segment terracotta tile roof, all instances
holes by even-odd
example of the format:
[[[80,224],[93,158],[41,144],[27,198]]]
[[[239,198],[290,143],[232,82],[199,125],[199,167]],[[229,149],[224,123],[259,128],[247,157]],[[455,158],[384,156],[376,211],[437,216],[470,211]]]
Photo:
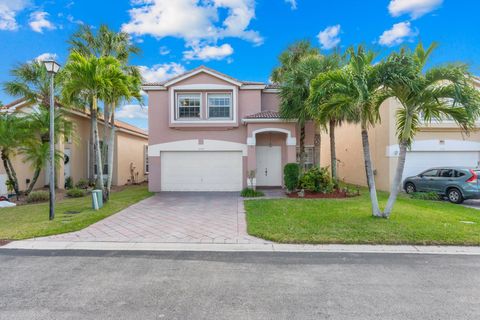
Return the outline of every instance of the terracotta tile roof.
[[[275,111],[263,111],[258,113],[246,116],[245,119],[279,119],[280,117],[280,116],[279,112]]]
[[[131,131],[131,132],[138,133],[143,135],[148,136],[148,132],[144,130],[132,125],[122,121],[116,120],[115,119],[115,124],[117,128],[120,128]],[[26,101],[26,99],[24,98],[20,98],[8,104],[1,107],[0,106],[0,111],[3,110],[7,110],[16,105]],[[58,103],[56,103],[57,106],[63,108],[68,112],[70,110],[78,112],[83,114],[87,116],[89,118],[90,114],[88,110],[74,109],[69,109]],[[98,119],[103,122],[103,117],[101,114]]]

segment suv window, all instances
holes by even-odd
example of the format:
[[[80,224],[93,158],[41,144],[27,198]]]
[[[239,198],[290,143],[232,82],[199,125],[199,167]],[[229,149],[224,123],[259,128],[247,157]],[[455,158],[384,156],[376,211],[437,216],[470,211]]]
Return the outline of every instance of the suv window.
[[[465,173],[460,171],[455,171],[455,177],[461,177],[465,176]]]
[[[442,169],[439,176],[443,178],[448,178],[453,177],[454,171],[455,170],[449,169]]]
[[[440,170],[435,169],[431,170],[426,171],[420,175],[430,177],[434,177],[438,176],[438,171]]]

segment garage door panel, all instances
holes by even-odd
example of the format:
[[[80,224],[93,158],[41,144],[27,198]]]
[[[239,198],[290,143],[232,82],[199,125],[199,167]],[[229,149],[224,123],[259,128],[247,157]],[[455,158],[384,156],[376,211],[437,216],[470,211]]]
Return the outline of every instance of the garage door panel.
[[[161,187],[163,191],[238,191],[242,189],[242,152],[200,152],[162,152],[161,157]]]
[[[420,151],[407,152],[407,153],[403,178],[404,179],[410,176],[414,176],[430,168],[435,167],[463,166],[470,167],[477,167],[479,160],[479,152],[471,151],[440,151],[436,152],[428,151],[424,152]]]

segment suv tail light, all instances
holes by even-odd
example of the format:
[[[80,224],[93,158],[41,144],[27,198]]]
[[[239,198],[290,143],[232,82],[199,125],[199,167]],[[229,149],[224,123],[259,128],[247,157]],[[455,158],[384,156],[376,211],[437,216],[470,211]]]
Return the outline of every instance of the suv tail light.
[[[467,178],[466,182],[471,183],[476,183],[478,178],[478,176],[476,172],[470,169],[470,173],[473,175],[468,179]]]

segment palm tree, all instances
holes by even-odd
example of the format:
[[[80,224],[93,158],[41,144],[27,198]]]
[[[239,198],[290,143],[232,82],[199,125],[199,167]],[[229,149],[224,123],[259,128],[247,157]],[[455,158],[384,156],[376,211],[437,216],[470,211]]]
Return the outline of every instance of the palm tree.
[[[340,109],[339,114],[346,115],[352,120],[360,124],[365,168],[372,208],[372,212],[373,216],[378,217],[382,215],[379,208],[377,195],[373,171],[368,133],[368,129],[376,124],[380,119],[378,110],[381,102],[385,99],[383,89],[379,80],[378,73],[382,63],[373,65],[373,61],[376,56],[374,52],[366,50],[363,46],[359,46],[356,51],[353,47],[347,50],[348,60],[347,65],[340,69],[333,70],[320,75],[315,82],[315,88],[319,88],[328,94],[328,99],[323,100],[320,106],[327,114],[334,114],[336,109]]]
[[[475,120],[479,117],[480,107],[480,95],[473,85],[473,77],[468,71],[468,66],[460,64],[453,64],[436,67],[424,70],[430,56],[437,46],[435,43],[426,49],[420,42],[414,51],[403,49],[398,53],[392,53],[387,59],[380,77],[388,89],[388,95],[396,98],[400,101],[401,107],[396,114],[396,131],[399,144],[399,156],[394,179],[391,186],[390,195],[384,213],[385,218],[390,215],[400,189],[404,168],[407,150],[411,145],[422,123],[427,123],[448,118],[456,122],[463,131],[468,132],[475,127]]]
[[[10,159],[17,153],[17,148],[21,142],[28,137],[30,131],[27,128],[25,120],[16,116],[16,115],[9,113],[0,113],[0,150],[2,162],[10,182],[12,182],[13,188],[18,198],[20,194],[19,185],[15,169]]]
[[[24,155],[24,159],[32,164],[34,171],[33,177],[27,189],[26,194],[30,193],[33,189],[37,181],[42,168],[43,168],[48,161],[49,154],[48,153],[50,141],[49,136],[50,112],[46,109],[39,109],[29,114],[25,114],[24,119],[25,119],[31,134],[31,136],[23,141],[20,148],[20,153]],[[54,125],[55,140],[58,141],[61,136],[68,136],[72,133],[73,127],[71,122],[66,119],[63,110],[57,110],[55,114]],[[61,152],[56,149],[55,161],[57,162],[64,157]]]
[[[115,129],[114,118],[114,113],[120,101],[134,98],[142,103],[142,99],[140,94],[141,76],[137,67],[129,66],[128,62],[131,55],[140,53],[140,49],[131,43],[129,34],[122,32],[115,32],[105,25],[101,25],[96,35],[90,26],[83,25],[69,40],[72,49],[69,50],[78,52],[85,56],[93,55],[99,58],[111,56],[115,57],[120,63],[122,69],[127,76],[131,77],[129,83],[130,92],[122,92],[114,87],[112,92],[106,94],[109,98],[104,101],[104,122],[103,141],[108,143],[103,143],[102,158],[108,163],[107,188],[107,199],[111,186],[113,167],[114,133]],[[108,131],[110,131],[110,138],[108,138]]]
[[[335,128],[345,122],[354,122],[358,120],[350,108],[343,109],[336,106],[330,107],[328,103],[331,99],[330,94],[323,85],[324,83],[324,73],[320,73],[311,83],[310,89],[310,93],[308,101],[309,111],[311,115],[320,126],[324,127],[328,126],[329,138],[330,139],[331,173],[333,180],[337,182],[337,163],[335,141]],[[327,57],[332,61],[331,70],[340,69],[343,64],[343,58],[337,52]]]
[[[99,111],[98,104],[99,99],[105,98],[105,93],[114,88],[120,91],[127,91],[124,73],[118,60],[110,56],[97,58],[91,55],[87,57],[75,51],[70,54],[67,64],[63,70],[64,84],[62,94],[66,101],[70,101],[74,98],[79,97],[88,102],[92,124],[92,133],[95,149],[95,155],[97,167],[97,188],[104,189],[103,176],[102,156],[98,128],[98,115]]]
[[[13,79],[13,80],[4,83],[3,86],[4,91],[9,94],[16,97],[21,97],[32,103],[38,103],[43,108],[48,108],[50,99],[50,78],[43,63],[39,61],[32,61],[34,62],[24,63],[19,65],[12,69],[10,73]],[[54,94],[56,98],[61,87],[60,83],[55,84],[55,90]],[[58,83],[60,78],[55,78]]]
[[[300,168],[304,171],[305,143],[305,125],[307,121],[311,120],[307,100],[309,96],[310,82],[320,73],[329,70],[331,66],[331,61],[320,54],[317,48],[312,48],[309,41],[300,41],[292,45],[279,56],[280,66],[274,69],[271,76],[272,80],[280,85],[280,116],[285,119],[297,119],[300,131],[300,144],[299,148]]]

